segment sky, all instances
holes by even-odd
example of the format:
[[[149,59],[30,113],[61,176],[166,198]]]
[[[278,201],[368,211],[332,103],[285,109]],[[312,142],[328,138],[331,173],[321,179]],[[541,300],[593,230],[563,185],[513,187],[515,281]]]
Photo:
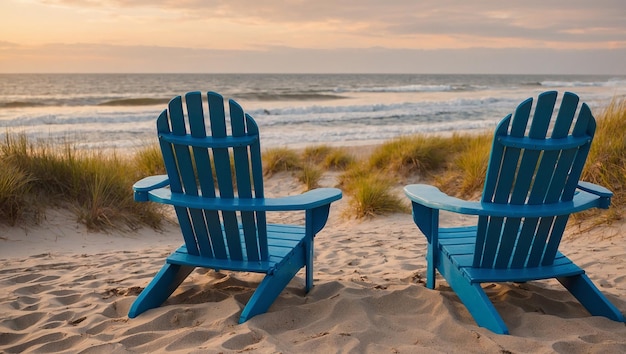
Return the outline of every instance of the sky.
[[[158,72],[229,73],[483,73],[509,74],[591,74],[626,75],[626,0],[526,0],[522,1],[482,0],[444,0],[430,1],[408,0],[80,0],[1,0],[0,5],[0,73],[27,73],[32,72],[61,73],[81,72],[154,73]]]

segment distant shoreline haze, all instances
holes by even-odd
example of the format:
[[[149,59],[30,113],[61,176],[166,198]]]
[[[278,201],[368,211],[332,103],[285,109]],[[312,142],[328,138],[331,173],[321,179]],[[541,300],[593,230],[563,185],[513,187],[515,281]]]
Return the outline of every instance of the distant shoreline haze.
[[[8,73],[44,72],[65,73],[91,73],[95,72],[112,73],[193,73],[199,72],[218,73],[367,73],[430,73],[453,74],[465,73],[488,74],[553,74],[626,75],[626,67],[623,63],[626,56],[626,48],[561,49],[551,48],[488,48],[482,47],[451,49],[397,49],[380,47],[362,48],[315,49],[280,47],[261,48],[257,50],[228,50],[157,46],[126,46],[110,44],[75,43],[71,44],[51,44],[31,46],[10,45],[5,47],[0,46],[1,71]],[[55,60],[49,60],[52,53]]]

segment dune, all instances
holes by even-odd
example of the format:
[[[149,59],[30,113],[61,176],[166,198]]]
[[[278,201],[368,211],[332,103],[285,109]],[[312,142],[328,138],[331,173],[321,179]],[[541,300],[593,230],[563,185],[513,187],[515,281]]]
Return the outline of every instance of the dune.
[[[299,274],[267,312],[239,325],[237,321],[242,308],[262,278],[256,274],[197,269],[162,306],[132,319],[127,318],[127,311],[137,295],[156,273],[171,250],[182,242],[178,226],[168,223],[160,230],[89,232],[69,213],[51,209],[40,225],[0,228],[0,353],[48,352],[61,353],[367,353],[609,353],[626,352],[626,325],[600,317],[592,316],[556,281],[487,285],[487,292],[509,327],[511,335],[498,335],[478,326],[445,282],[439,278],[437,290],[424,287],[426,241],[407,214],[394,214],[361,220],[347,219],[341,214],[348,204],[345,198],[331,207],[331,216],[325,229],[317,236],[315,250],[315,285],[309,294],[304,295],[304,276]],[[569,227],[561,250],[587,271],[589,276],[621,311],[626,312],[626,223],[621,222],[587,229],[575,223]],[[286,174],[271,177],[266,186],[269,195],[297,191],[299,185]],[[447,214],[444,221],[449,225],[471,222],[468,218]],[[290,221],[298,218],[281,212],[271,217]]]

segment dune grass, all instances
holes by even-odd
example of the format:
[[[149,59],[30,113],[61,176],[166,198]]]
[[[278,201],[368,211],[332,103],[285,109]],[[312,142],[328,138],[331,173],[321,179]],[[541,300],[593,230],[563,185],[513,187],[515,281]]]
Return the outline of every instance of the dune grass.
[[[442,173],[433,177],[435,185],[449,194],[464,198],[471,198],[481,190],[484,182],[491,148],[492,136],[492,132],[486,132],[468,138],[463,148],[459,149],[457,153],[449,159],[450,166]]]
[[[145,176],[166,174],[165,168],[160,148],[157,144],[148,144],[143,147],[137,150],[133,159],[136,164],[136,168],[141,175]]]
[[[325,160],[327,156],[331,154],[335,150],[331,146],[327,145],[315,145],[304,148],[302,152],[302,159],[311,163],[319,165]]]
[[[296,171],[301,169],[303,164],[301,158],[296,151],[285,147],[279,147],[266,150],[262,153],[262,157],[265,176],[271,176],[276,173],[290,171]]]
[[[409,210],[407,202],[402,198],[393,192],[396,183],[395,179],[390,177],[386,171],[376,170],[370,169],[366,163],[353,165],[342,174],[339,178],[339,186],[348,197],[350,208],[344,212],[345,216],[358,219],[398,212],[408,213]]]
[[[339,148],[337,149],[333,149],[325,158],[322,163],[322,167],[331,169],[340,170],[344,170],[348,168],[356,162],[356,158],[344,149]]]
[[[160,151],[156,144],[146,146],[130,156],[121,156],[117,154],[82,151],[67,143],[59,145],[43,141],[30,142],[23,134],[6,134],[0,145],[0,222],[13,225],[19,222],[37,222],[46,207],[64,207],[75,211],[78,220],[93,229],[104,229],[121,225],[131,228],[147,225],[158,228],[163,217],[159,206],[152,203],[137,203],[133,201],[131,185],[144,176],[165,173]],[[374,149],[370,155],[357,159],[345,149],[323,145],[309,147],[300,151],[283,147],[264,150],[263,155],[264,174],[269,178],[277,172],[289,172],[302,183],[306,190],[318,187],[323,176],[332,170],[337,171],[337,187],[341,188],[348,201],[349,208],[343,212],[350,217],[361,218],[397,212],[409,213],[409,203],[399,191],[407,181],[419,180],[436,185],[446,193],[468,199],[478,196],[482,188],[491,146],[492,132],[480,134],[454,134],[449,137],[415,135],[396,138],[382,144]],[[626,99],[614,101],[597,115],[598,129],[581,179],[605,186],[614,192],[611,210],[600,212],[602,223],[620,219],[626,203],[626,139],[622,136],[626,129]]]
[[[319,187],[319,182],[323,175],[324,171],[317,166],[310,163],[305,163],[301,168],[296,174],[296,176],[300,182],[304,184],[307,190],[311,190],[315,188]]]
[[[31,185],[33,178],[16,166],[10,165],[6,165],[0,171],[0,220],[4,220],[10,225],[15,225],[18,220],[21,219],[26,211],[26,207],[31,204],[30,195]]]
[[[432,172],[441,169],[446,161],[446,154],[450,151],[447,145],[448,139],[441,137],[428,137],[419,135],[396,138],[384,143],[373,152],[369,159],[369,164],[372,169],[390,172],[404,176],[417,173],[417,174]]]
[[[319,186],[319,182],[326,170],[331,169],[343,170],[355,161],[354,157],[347,153],[344,149],[331,147],[327,145],[319,145],[306,148],[300,152],[285,147],[271,148],[264,151],[262,155],[264,170],[264,175],[270,177],[274,174],[280,172],[290,172],[301,182],[305,185],[306,190],[310,190]]]
[[[69,142],[55,147],[49,142],[31,142],[22,134],[15,135],[6,134],[4,142],[0,147],[0,162],[3,167],[3,182],[14,187],[9,190],[0,191],[0,200],[3,200],[2,211],[6,223],[13,225],[19,220],[36,222],[39,215],[46,206],[65,207],[75,211],[78,220],[91,229],[102,229],[124,225],[132,229],[144,224],[157,227],[162,218],[156,206],[145,203],[135,203],[130,187],[143,174],[136,168],[137,164],[131,158],[123,158],[114,153],[110,154],[77,150]],[[13,171],[13,177],[5,176]]]
[[[479,144],[471,135],[454,134],[450,137],[415,135],[395,138],[378,146],[364,162],[351,164],[339,178],[339,185],[350,198],[350,215],[359,218],[398,212],[410,212],[408,200],[401,195],[393,193],[401,188],[408,178],[418,176],[423,179],[431,180],[442,174],[445,176],[456,156],[468,150],[470,146]]]
[[[345,149],[340,147],[338,148],[325,145],[316,145],[304,149],[302,153],[302,160],[316,165],[324,169],[344,170],[357,161],[355,157],[348,153]]]
[[[607,222],[622,219],[621,215],[626,204],[626,139],[623,134],[626,130],[626,99],[614,100],[596,116],[598,124],[594,140],[581,179],[604,186],[613,191],[612,206],[608,211],[602,213]]]

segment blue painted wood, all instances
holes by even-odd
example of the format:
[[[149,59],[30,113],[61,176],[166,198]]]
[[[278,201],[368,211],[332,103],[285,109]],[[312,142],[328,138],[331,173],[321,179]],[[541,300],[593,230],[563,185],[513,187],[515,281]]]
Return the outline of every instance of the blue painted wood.
[[[247,147],[233,147],[234,166],[236,171],[237,188],[239,197],[248,199],[252,197],[251,167]],[[252,212],[242,211],[240,217],[240,221],[243,226],[243,233],[246,240],[246,250],[248,259],[254,259],[259,260],[262,255],[267,253],[267,251],[258,247],[266,247],[265,243],[260,245],[258,244],[256,236],[257,229],[256,222],[256,214],[263,212]],[[240,137],[245,136],[246,132],[245,127],[246,120],[244,111],[239,104],[234,101],[230,102],[230,112],[232,131],[233,136]]]
[[[578,109],[579,99],[574,93],[565,93],[555,118],[553,113],[557,99],[557,92],[551,91],[539,94],[533,114],[532,110],[533,98],[527,99],[519,105],[514,114],[504,118],[496,128],[481,201],[467,201],[447,195],[433,186],[416,184],[405,186],[405,193],[412,203],[414,222],[427,238],[427,287],[435,288],[435,271],[440,272],[460,298],[479,325],[501,334],[508,334],[508,329],[479,284],[487,282],[520,282],[556,278],[569,290],[592,315],[604,316],[624,323],[624,315],[602,295],[580,268],[557,250],[569,217],[573,213],[593,208],[609,208],[612,193],[609,189],[579,180],[595,131],[595,121],[586,103]],[[439,210],[479,216],[477,225],[452,228],[438,227]]]
[[[224,98],[216,93],[189,92],[184,97],[178,96],[173,98],[157,120],[157,130],[167,175],[145,177],[134,185],[135,200],[142,202],[149,201],[172,205],[178,218],[184,243],[167,258],[162,269],[136,299],[128,315],[134,317],[151,308],[160,306],[196,266],[213,269],[264,273],[265,277],[243,310],[240,322],[266,311],[300,269],[306,268],[306,291],[313,285],[313,239],[324,227],[329,216],[330,204],[343,196],[337,188],[319,188],[302,194],[276,198],[264,198],[263,175],[258,128],[253,118],[244,112],[237,102],[228,100],[229,114],[224,110]],[[304,211],[304,225],[267,224],[266,213],[276,211]]]
[[[561,277],[557,278],[561,284],[565,286],[589,311],[592,314],[606,317],[615,321],[621,322],[625,322],[624,316],[621,313],[613,304],[609,302],[588,277],[584,274],[572,277]]]
[[[187,206],[193,208],[201,208],[209,210],[246,211],[291,211],[316,208],[330,202],[335,201],[337,190],[334,188],[320,188],[297,195],[273,198],[252,198],[248,199],[236,198],[219,198],[211,199],[200,196],[190,196],[172,193],[171,190],[164,188],[158,188],[148,192],[149,200],[155,202],[177,206]],[[582,195],[582,191],[580,197],[575,200],[583,202],[589,199],[591,194],[586,192]],[[539,214],[543,211],[547,213],[546,207],[541,209],[534,211]],[[578,206],[578,203],[571,202],[566,204],[568,209],[570,205]],[[533,209],[525,207],[524,209]]]
[[[140,314],[150,309],[160,306],[175,290],[196,267],[190,266],[184,266],[166,263],[156,275],[146,288],[142,291],[130,307],[128,314],[129,318],[134,318]]]
[[[405,194],[413,201],[429,208],[448,211],[463,214],[485,216],[493,215],[499,217],[513,217],[523,215],[526,217],[543,217],[555,215],[565,215],[593,208],[606,208],[606,203],[610,202],[610,197],[595,194],[591,192],[580,190],[578,192],[571,201],[562,201],[550,204],[531,205],[527,204],[522,205],[487,203],[483,202],[467,201],[447,195],[434,186],[419,184],[409,185],[404,188]],[[150,198],[154,198],[156,193],[150,192]],[[176,201],[171,201],[167,204],[177,204]],[[162,198],[167,198],[164,192]]]
[[[211,160],[206,148],[191,146],[193,162],[196,170],[195,178],[199,184],[201,193],[204,196],[215,197],[212,173]],[[204,120],[204,116],[201,93],[199,92],[190,92],[185,95],[185,105],[187,109],[189,133],[183,137],[202,138],[206,138],[206,130]],[[205,255],[211,257],[215,255],[208,237],[210,229],[205,226],[206,220],[216,220],[218,214],[214,211],[205,211],[198,209],[189,212],[194,218],[195,239],[199,249],[200,255]],[[180,146],[188,146],[184,144]]]
[[[183,189],[181,181],[181,177],[177,168],[175,153],[173,146],[162,141],[159,141],[166,169],[171,190],[177,192],[182,193]],[[190,244],[195,244],[193,236],[193,229],[189,216],[184,208],[175,207],[175,211],[186,242]],[[170,126],[168,110],[164,110],[157,119],[157,130],[158,134],[169,134],[172,132]],[[194,246],[195,247],[190,247],[189,252],[193,254],[199,254],[198,248]],[[172,100],[172,102],[176,102],[180,100],[180,96]],[[146,193],[145,189],[142,193]]]

